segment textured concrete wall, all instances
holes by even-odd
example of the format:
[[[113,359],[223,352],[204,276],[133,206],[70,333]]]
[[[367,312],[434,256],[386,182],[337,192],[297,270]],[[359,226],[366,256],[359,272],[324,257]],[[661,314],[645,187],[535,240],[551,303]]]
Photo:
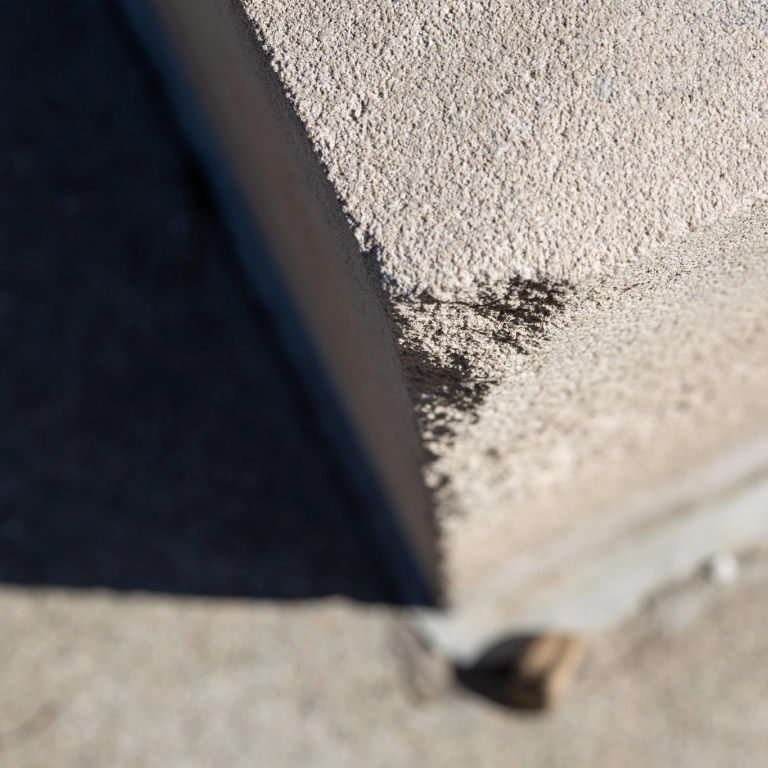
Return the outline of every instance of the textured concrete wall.
[[[421,0],[364,4],[348,1],[242,0],[259,37],[339,196],[362,253],[375,270],[391,311],[402,362],[431,460],[424,474],[436,495],[447,577],[455,594],[473,587],[508,559],[673,478],[768,426],[768,351],[764,331],[768,315],[768,92],[768,5],[756,2],[518,3]]]

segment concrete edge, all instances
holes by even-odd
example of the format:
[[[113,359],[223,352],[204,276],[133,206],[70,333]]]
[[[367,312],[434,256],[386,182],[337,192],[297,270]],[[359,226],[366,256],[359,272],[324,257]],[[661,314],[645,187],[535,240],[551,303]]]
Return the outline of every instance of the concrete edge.
[[[341,465],[346,480],[364,511],[399,599],[411,605],[434,605],[440,597],[436,558],[420,551],[402,518],[427,517],[430,513],[418,463],[396,456],[401,465],[393,471],[368,448],[380,435],[362,434],[371,425],[362,424],[338,384],[339,377],[359,377],[359,371],[333,370],[334,364],[313,336],[312,307],[303,306],[292,275],[285,269],[283,254],[276,252],[274,232],[266,232],[263,223],[266,213],[243,183],[241,167],[234,166],[233,149],[220,129],[221,115],[212,116],[204,92],[217,73],[207,70],[205,56],[192,45],[180,52],[178,30],[169,29],[169,18],[177,10],[167,0],[111,0],[157,73],[183,139],[204,170],[218,205],[218,210],[256,296],[272,318],[280,340],[308,395],[314,412]],[[391,486],[399,481],[398,472],[414,486],[407,510]],[[227,15],[227,0],[216,0],[218,16]],[[381,343],[379,338],[363,338],[371,347]],[[359,297],[348,297],[353,313]],[[411,415],[396,414],[401,423]],[[260,147],[257,151],[268,153],[272,147]],[[199,4],[187,6],[192,15]],[[255,180],[264,188],[265,181]]]

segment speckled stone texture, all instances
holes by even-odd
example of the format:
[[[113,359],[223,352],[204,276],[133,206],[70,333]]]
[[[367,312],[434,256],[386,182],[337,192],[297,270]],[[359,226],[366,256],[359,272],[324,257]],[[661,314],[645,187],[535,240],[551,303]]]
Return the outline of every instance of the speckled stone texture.
[[[511,556],[679,475],[767,425],[768,354],[765,346],[768,159],[768,4],[757,2],[509,3],[432,0],[393,2],[242,0],[258,34],[337,192],[360,246],[389,300],[402,359],[431,461],[424,473],[435,491],[445,538],[446,573],[454,593],[472,587]]]

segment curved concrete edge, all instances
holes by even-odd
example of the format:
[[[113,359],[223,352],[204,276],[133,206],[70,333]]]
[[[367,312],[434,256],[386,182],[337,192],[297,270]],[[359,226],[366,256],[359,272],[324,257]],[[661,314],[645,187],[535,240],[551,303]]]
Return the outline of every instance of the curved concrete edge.
[[[434,651],[461,666],[473,666],[517,637],[551,633],[589,635],[611,628],[631,617],[653,593],[672,583],[691,577],[710,558],[717,553],[746,551],[768,542],[768,436],[757,439],[646,501],[615,514],[610,526],[603,525],[599,537],[585,530],[576,537],[554,543],[548,552],[529,553],[524,562],[511,563],[506,571],[446,611],[414,609],[411,613],[412,628]]]
[[[441,595],[429,497],[420,476],[421,450],[384,310],[351,233],[337,224],[344,216],[322,185],[320,168],[287,115],[280,113],[280,92],[260,68],[256,51],[239,16],[241,8],[228,0],[113,0],[156,71],[185,141],[205,172],[218,204],[219,211],[255,293],[272,318],[278,336],[309,400],[313,414],[341,463],[342,472],[372,530],[398,598],[409,604],[434,605]]]

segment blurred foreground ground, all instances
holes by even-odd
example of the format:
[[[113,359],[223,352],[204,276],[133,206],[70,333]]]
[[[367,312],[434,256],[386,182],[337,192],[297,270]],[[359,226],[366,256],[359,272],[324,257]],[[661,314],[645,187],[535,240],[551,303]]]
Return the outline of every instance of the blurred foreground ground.
[[[576,687],[560,712],[542,717],[512,713],[453,684],[426,696],[399,644],[400,616],[357,516],[266,322],[248,300],[199,185],[108,14],[97,0],[29,0],[0,7],[0,741],[0,766],[16,768],[299,766],[754,766],[768,763],[768,559],[756,554],[745,562],[741,581],[726,588],[695,581],[663,594],[627,627],[595,641]]]
[[[426,699],[412,686],[409,668],[398,651],[396,611],[331,598],[310,603],[238,602],[102,594],[42,593],[5,589],[0,597],[3,631],[0,643],[0,765],[18,768],[244,766],[350,768],[361,766],[568,768],[761,766],[768,755],[768,667],[766,663],[768,559],[750,565],[740,585],[725,589],[697,583],[671,592],[623,630],[594,641],[579,680],[562,709],[545,716],[514,713],[456,688]]]

